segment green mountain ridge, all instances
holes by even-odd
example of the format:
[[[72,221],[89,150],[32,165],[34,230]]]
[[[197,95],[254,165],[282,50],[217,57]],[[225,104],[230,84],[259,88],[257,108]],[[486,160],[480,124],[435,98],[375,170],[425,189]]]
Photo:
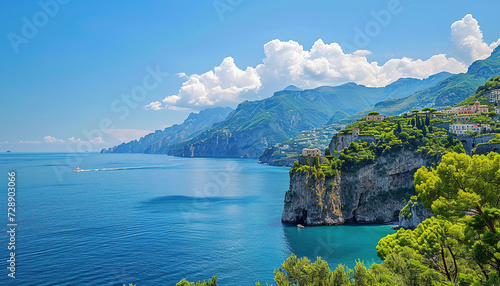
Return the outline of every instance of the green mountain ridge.
[[[246,101],[242,103],[223,121],[216,124],[211,128],[192,138],[174,145],[169,151],[169,155],[189,157],[209,157],[258,158],[267,147],[287,140],[298,135],[302,131],[324,126],[338,112],[352,114],[372,106],[383,99],[404,97],[423,88],[430,87],[452,75],[448,73],[440,73],[423,80],[403,78],[385,87],[374,88],[352,83],[348,83],[334,87],[324,86],[307,90],[284,90],[276,92],[272,97],[256,101]]]
[[[434,107],[439,108],[447,106],[452,106],[474,94],[477,88],[489,79],[500,74],[500,47],[497,47],[487,59],[476,61],[469,67],[467,73],[463,73],[454,75],[431,87],[422,90],[403,98],[392,99],[379,102],[372,107],[338,121],[343,123],[352,122],[371,111],[377,111],[385,115],[397,115],[417,108],[430,107]]]
[[[490,106],[490,108],[492,108],[494,104],[488,101],[489,91],[496,89],[500,89],[500,76],[495,77],[497,78],[493,78],[487,81],[485,84],[478,87],[474,95],[473,95],[459,103],[455,106],[466,106],[474,104],[476,101],[480,101],[481,104],[485,104]]]

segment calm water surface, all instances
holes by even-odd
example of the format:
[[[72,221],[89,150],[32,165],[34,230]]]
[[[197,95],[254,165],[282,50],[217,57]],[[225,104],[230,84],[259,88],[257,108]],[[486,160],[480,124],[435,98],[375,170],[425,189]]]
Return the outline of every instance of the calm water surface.
[[[77,164],[85,171],[78,173],[72,171],[75,165],[66,154],[0,154],[1,185],[4,192],[0,206],[2,233],[0,237],[1,285],[121,285],[134,282],[138,285],[173,285],[186,276],[190,281],[210,278],[217,273],[220,285],[255,285],[256,281],[273,282],[273,272],[292,253],[313,259],[320,255],[334,268],[339,262],[353,267],[355,259],[360,258],[368,264],[379,261],[375,247],[379,239],[393,231],[387,226],[351,226],[319,227],[300,229],[280,223],[284,195],[289,183],[288,168],[272,167],[257,164],[255,160],[176,158],[163,155],[119,154],[85,154]],[[16,280],[7,276],[8,243],[7,228],[7,173],[10,169],[17,172],[17,259]]]

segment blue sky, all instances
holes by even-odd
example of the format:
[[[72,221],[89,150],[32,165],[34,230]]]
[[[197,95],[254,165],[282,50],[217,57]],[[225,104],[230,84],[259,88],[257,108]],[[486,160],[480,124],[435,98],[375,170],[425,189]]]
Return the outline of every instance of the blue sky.
[[[479,4],[468,1],[413,1],[405,0],[371,1],[263,1],[257,0],[173,1],[94,1],[42,0],[38,1],[1,1],[0,6],[0,61],[1,128],[0,137],[0,151],[67,151],[79,141],[91,142],[92,151],[141,136],[148,132],[182,122],[189,112],[212,106],[236,106],[240,100],[265,98],[289,84],[310,88],[326,84],[335,85],[350,81],[373,86],[384,85],[402,76],[424,77],[443,70],[462,72],[472,60],[485,56],[500,36],[497,16],[490,11],[499,9],[498,1],[483,1]],[[144,91],[139,97],[128,106],[121,96]],[[476,42],[463,49],[467,33],[472,33]],[[100,133],[100,124],[112,124],[108,133]],[[360,45],[359,29],[370,36]],[[451,25],[462,20],[453,35]],[[484,37],[478,39],[476,20]],[[352,54],[356,50],[371,51]]]

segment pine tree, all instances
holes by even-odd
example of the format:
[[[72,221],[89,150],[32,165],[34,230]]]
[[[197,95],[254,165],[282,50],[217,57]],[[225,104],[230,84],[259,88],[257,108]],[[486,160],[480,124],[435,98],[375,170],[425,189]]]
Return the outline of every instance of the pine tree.
[[[397,135],[398,134],[402,132],[402,128],[401,127],[400,122],[398,122],[396,130]]]

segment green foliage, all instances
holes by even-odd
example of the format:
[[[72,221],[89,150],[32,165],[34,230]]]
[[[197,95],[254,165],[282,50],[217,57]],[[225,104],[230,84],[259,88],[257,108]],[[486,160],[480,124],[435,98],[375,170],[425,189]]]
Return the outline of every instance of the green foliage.
[[[422,256],[416,253],[412,248],[406,246],[401,248],[399,252],[389,254],[385,259],[381,265],[374,264],[370,269],[379,283],[376,285],[446,285],[446,281],[440,273],[432,267],[429,266],[429,261]]]
[[[417,196],[412,196],[408,202],[403,209],[401,209],[400,213],[401,217],[405,218],[409,218],[412,216],[411,209],[411,208],[416,206],[418,204],[419,200]]]
[[[333,285],[333,274],[329,268],[327,262],[319,258],[313,263],[307,258],[305,257],[299,259],[293,254],[282,264],[282,268],[274,270],[276,286],[301,285],[315,285],[320,286]]]
[[[352,271],[347,268],[347,272],[345,265],[341,264],[339,264],[333,273],[333,285],[343,286],[347,286],[351,284],[351,279],[350,279],[352,272]]]
[[[477,132],[473,131],[465,131],[465,133],[472,136],[476,136],[477,134]]]
[[[487,142],[487,144],[496,144],[500,143],[500,134],[496,134],[495,138],[492,139]]]
[[[315,167],[319,167],[320,165],[320,161],[319,157],[314,157],[314,165]]]
[[[415,230],[409,230],[401,229],[395,234],[387,236],[380,240],[377,246],[377,254],[382,260],[393,253],[399,253],[406,247],[410,248],[425,259],[424,265],[430,268],[439,271],[451,282],[455,282],[461,269],[456,265],[460,265],[456,258],[461,249],[458,244],[458,240],[463,240],[464,236],[464,224],[453,224],[448,221],[439,219],[432,217],[419,224]]]
[[[183,279],[175,285],[178,286],[217,286],[217,277],[218,276],[214,275],[211,280],[207,281],[199,281],[195,283],[187,281],[188,280]]]
[[[374,285],[374,280],[372,275],[365,266],[364,263],[358,260],[355,265],[354,270],[353,276],[355,281],[354,285],[359,286],[365,286]]]
[[[375,159],[375,153],[369,147],[369,143],[365,142],[352,142],[348,147],[344,149],[340,156],[340,160],[342,161],[342,165],[343,169],[348,169],[353,167],[357,165],[364,165],[372,163]]]
[[[441,239],[439,243],[444,247],[454,249],[455,256],[451,255],[454,262],[461,266],[460,259],[470,263],[464,268],[467,272],[451,277],[463,279],[465,281],[497,281],[497,275],[500,270],[500,234],[497,229],[500,225],[500,155],[493,152],[487,155],[475,155],[471,157],[464,154],[451,153],[444,156],[436,169],[429,169],[422,167],[415,175],[415,187],[421,198],[425,207],[430,208],[442,223],[444,230],[448,229],[449,233],[434,230],[432,234],[439,239],[441,234],[446,234],[445,240]],[[382,249],[381,255],[385,255]]]
[[[439,120],[431,119],[428,115],[416,114],[410,119],[400,116],[388,117],[383,121],[368,121],[360,120],[348,126],[346,130],[351,130],[354,128],[360,128],[360,135],[371,135],[375,137],[375,142],[371,143],[365,142],[353,142],[344,150],[340,156],[343,170],[349,170],[358,166],[369,164],[374,162],[377,156],[388,154],[402,150],[412,150],[424,158],[434,161],[438,161],[440,157],[448,152],[465,152],[461,143],[452,136],[448,136],[447,131],[443,129],[432,126],[436,123],[440,123]]]
[[[367,114],[370,116],[379,115],[379,112],[373,111],[372,111]]]

